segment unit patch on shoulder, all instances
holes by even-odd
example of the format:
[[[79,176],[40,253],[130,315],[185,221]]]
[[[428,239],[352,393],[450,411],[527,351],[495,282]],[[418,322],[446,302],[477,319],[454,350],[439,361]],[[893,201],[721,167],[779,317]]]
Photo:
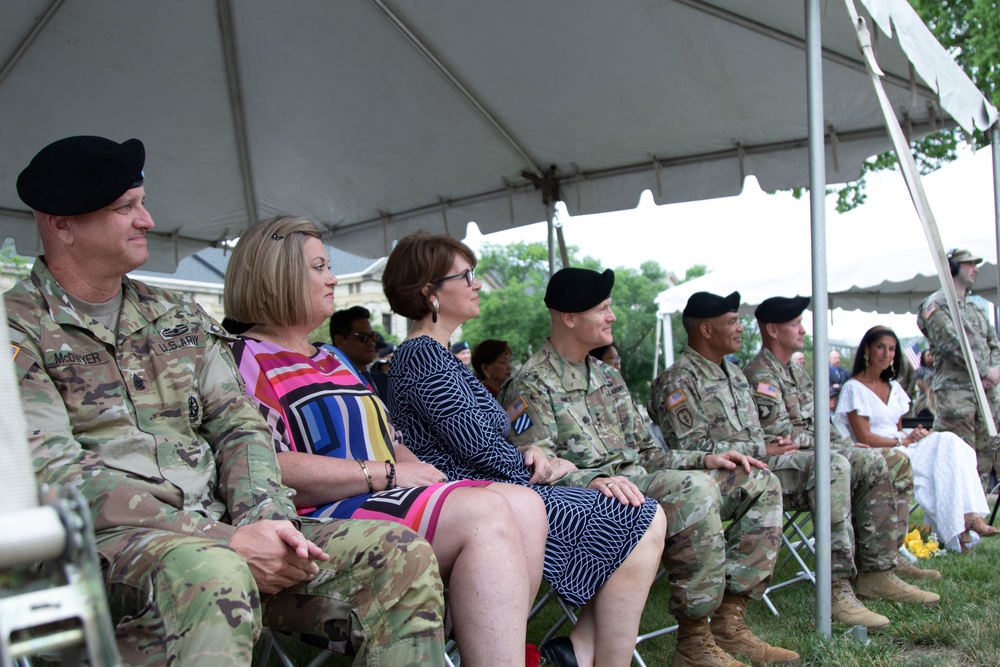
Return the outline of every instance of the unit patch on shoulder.
[[[688,406],[684,406],[675,413],[678,420],[684,427],[689,428],[693,427],[693,417]]]
[[[778,388],[766,382],[758,382],[756,389],[757,394],[771,398],[778,398]]]
[[[527,402],[523,395],[518,397],[506,410],[511,422],[511,428],[515,434],[520,435],[534,424],[527,412]]]
[[[772,414],[773,410],[773,406],[767,403],[762,403],[757,404],[759,419],[762,423],[767,422],[770,418]]]
[[[666,409],[669,410],[673,408],[687,400],[687,398],[683,391],[678,389],[669,395],[666,400]]]

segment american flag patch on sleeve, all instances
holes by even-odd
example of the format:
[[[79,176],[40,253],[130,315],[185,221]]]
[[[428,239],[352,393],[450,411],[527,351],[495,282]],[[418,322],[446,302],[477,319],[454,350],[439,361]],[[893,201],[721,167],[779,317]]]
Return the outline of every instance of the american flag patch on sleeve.
[[[11,343],[9,346],[10,348],[10,360],[13,361],[16,357],[20,350],[19,346]]]
[[[677,390],[669,395],[666,400],[666,408],[669,410],[678,405],[686,400],[686,396],[682,390]]]
[[[769,384],[765,382],[761,382],[757,384],[756,390],[757,394],[768,397],[773,398],[777,398],[778,394],[778,389],[773,385]]]
[[[505,410],[511,422],[511,428],[515,434],[520,435],[534,424],[527,412],[527,403],[522,394]]]

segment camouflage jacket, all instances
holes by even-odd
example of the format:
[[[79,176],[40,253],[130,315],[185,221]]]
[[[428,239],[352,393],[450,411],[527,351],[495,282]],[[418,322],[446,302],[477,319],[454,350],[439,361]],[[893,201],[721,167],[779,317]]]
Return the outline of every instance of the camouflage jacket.
[[[123,300],[117,335],[94,319],[85,322],[40,257],[29,275],[5,294],[13,363],[18,378],[36,476],[40,483],[75,485],[86,497],[98,532],[120,526],[146,527],[228,541],[238,525],[261,519],[296,517],[289,491],[281,486],[269,428],[242,389],[224,339],[227,334],[187,296],[177,295],[123,278]]]
[[[762,348],[756,357],[750,361],[744,369],[756,407],[759,421],[769,441],[779,437],[787,437],[804,449],[815,449],[814,414],[814,384],[806,372],[795,363],[782,364],[768,348]],[[831,429],[831,444],[838,449],[850,447],[854,444]]]
[[[927,339],[934,359],[934,374],[932,385],[934,391],[953,389],[972,389],[966,368],[957,332],[951,317],[944,290],[939,290],[927,298],[920,306],[918,317],[918,327]],[[985,312],[967,296],[958,300],[960,318],[964,325],[971,349],[981,376],[991,367],[1000,368],[1000,344],[996,333]]]
[[[746,378],[737,366],[723,359],[722,365],[713,363],[687,345],[677,361],[655,380],[651,389],[649,412],[652,419],[660,426],[667,446],[671,448],[702,451],[715,453],[732,450],[760,459],[766,456],[765,434],[757,418],[757,412]]]
[[[507,436],[515,446],[537,445],[549,456],[558,456],[574,463],[580,470],[566,476],[558,483],[585,486],[596,477],[610,475],[643,475],[650,469],[703,469],[704,454],[697,452],[663,451],[649,433],[619,372],[611,366],[588,357],[583,364],[570,364],[547,341],[503,387],[499,399],[511,417],[512,426]]]

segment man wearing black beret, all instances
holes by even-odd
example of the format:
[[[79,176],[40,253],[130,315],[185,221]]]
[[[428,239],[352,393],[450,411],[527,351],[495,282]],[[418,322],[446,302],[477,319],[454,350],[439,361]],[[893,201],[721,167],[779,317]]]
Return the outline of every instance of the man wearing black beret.
[[[788,433],[768,434],[762,429],[749,381],[737,366],[725,360],[725,355],[741,349],[743,328],[738,318],[739,293],[732,294],[724,305],[716,295],[694,295],[684,312],[683,322],[689,343],[676,362],[655,380],[650,401],[650,415],[660,426],[668,445],[712,452],[734,450],[765,459],[781,481],[786,500],[797,491],[794,501],[802,502],[803,489],[814,489],[799,480],[811,472],[814,454],[802,451]],[[851,465],[842,454],[831,453],[831,528],[833,595],[833,620],[876,628],[888,626],[890,620],[869,610],[857,601],[849,579],[856,574],[854,533],[851,523]],[[895,563],[895,549],[877,538],[885,534],[895,544],[896,517],[894,505],[877,515],[882,523],[862,526],[863,549],[857,554],[866,592],[875,597],[932,605],[938,597],[903,583],[889,571]],[[773,301],[764,306],[765,317],[799,316],[809,301],[799,298]],[[871,478],[857,481],[859,486],[885,492],[892,499],[892,489],[884,461],[872,467]],[[757,391],[777,396],[778,388],[766,383],[756,387]]]
[[[414,533],[385,524],[353,521],[325,524],[298,517],[289,490],[281,485],[269,427],[242,388],[226,343],[230,336],[189,297],[148,286],[125,275],[147,261],[146,235],[155,225],[145,206],[144,147],[136,138],[120,143],[89,135],[58,140],[40,151],[17,179],[18,193],[34,214],[45,255],[36,258],[31,274],[5,294],[11,346],[38,482],[78,488],[91,509],[119,650],[129,665],[248,665],[262,625],[308,634],[339,652],[357,652],[360,664],[441,665],[443,602],[437,566],[431,547]]]
[[[502,388],[499,399],[511,418],[510,441],[520,448],[536,445],[550,458],[551,478],[532,481],[586,486],[627,503],[640,503],[645,495],[656,498],[670,518],[662,559],[671,583],[670,611],[679,621],[678,639],[672,664],[676,667],[728,667],[740,664],[726,652],[737,652],[751,656],[755,662],[777,665],[799,664],[797,653],[770,645],[754,635],[744,622],[747,599],[761,596],[772,574],[781,531],[780,486],[760,462],[733,451],[720,454],[660,449],[647,431],[618,370],[588,355],[589,350],[612,342],[612,325],[616,318],[610,305],[615,273],[567,267],[553,275],[544,297],[551,319],[551,337]],[[739,547],[727,548],[721,524],[734,519],[729,543]]]
[[[771,297],[760,303],[755,312],[762,340],[762,350],[745,367],[744,372],[748,379],[760,422],[768,437],[790,437],[800,448],[809,471],[799,471],[792,456],[787,461],[779,457],[768,461],[770,469],[777,471],[784,465],[796,471],[780,474],[786,499],[802,496],[797,490],[811,487],[814,473],[806,457],[815,449],[814,408],[814,384],[806,372],[791,360],[791,355],[805,347],[802,314],[810,302],[809,297]],[[894,449],[855,448],[853,442],[831,429],[831,448],[847,458],[851,466],[852,514],[858,548],[881,553],[895,553],[902,544],[905,537],[910,507],[913,501],[913,475],[909,457]],[[917,569],[907,560],[899,557],[897,571],[910,576],[940,578],[938,571]],[[889,526],[892,520],[886,515],[895,507],[896,531],[884,530],[873,533],[864,526]],[[862,579],[859,583],[859,594],[869,598]],[[885,466],[892,487],[883,483]]]

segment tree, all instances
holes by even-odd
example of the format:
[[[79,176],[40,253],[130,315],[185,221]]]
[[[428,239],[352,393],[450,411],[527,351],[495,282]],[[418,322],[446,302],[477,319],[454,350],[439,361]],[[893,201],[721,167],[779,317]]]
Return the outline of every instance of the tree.
[[[613,326],[615,344],[622,358],[622,374],[635,401],[643,406],[648,399],[649,387],[652,378],[658,310],[655,300],[657,295],[669,286],[666,280],[667,272],[655,261],[647,261],[642,264],[639,271],[623,268],[615,269],[616,281],[612,295],[614,311],[618,319]]]
[[[513,350],[512,359],[516,366],[525,361],[541,344],[549,332],[549,315],[544,303],[544,295],[549,275],[547,247],[542,243],[526,243],[520,242],[505,246],[490,244],[483,245],[476,270],[480,277],[488,275],[502,286],[498,289],[480,292],[480,316],[463,325],[463,336],[472,346],[486,339],[505,339]]]
[[[547,247],[541,243],[515,243],[505,246],[487,244],[482,248],[476,270],[478,275],[496,280],[501,287],[480,293],[480,316],[463,325],[463,336],[472,345],[489,338],[507,340],[512,349],[515,366],[525,361],[544,341],[550,330],[549,313],[544,304],[544,295],[549,276]],[[616,268],[616,281],[612,295],[614,311],[618,319],[613,327],[615,343],[623,359],[623,376],[637,403],[646,401],[652,370],[657,312],[655,298],[666,286],[666,271],[654,261],[643,263],[640,269]],[[577,249],[571,246],[568,250],[570,265],[602,271],[601,262],[591,257],[576,259]]]
[[[915,10],[937,39],[948,51],[977,87],[994,106],[1000,106],[1000,10],[995,0],[908,0]],[[910,144],[921,173],[928,173],[957,158],[956,149],[962,137],[960,129],[949,129],[928,136]],[[847,185],[838,192],[837,210],[842,213],[865,202],[865,175],[870,172],[895,168],[897,163],[894,153],[886,152],[864,162],[859,180]],[[976,148],[989,144],[988,138],[977,129],[971,139]]]

